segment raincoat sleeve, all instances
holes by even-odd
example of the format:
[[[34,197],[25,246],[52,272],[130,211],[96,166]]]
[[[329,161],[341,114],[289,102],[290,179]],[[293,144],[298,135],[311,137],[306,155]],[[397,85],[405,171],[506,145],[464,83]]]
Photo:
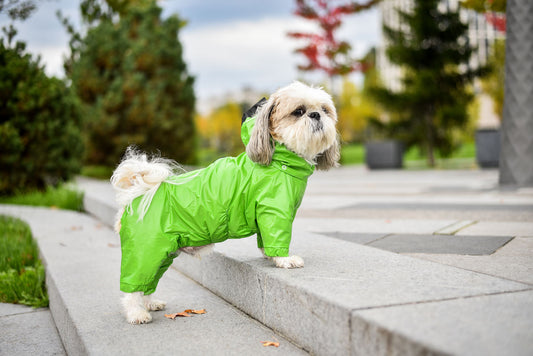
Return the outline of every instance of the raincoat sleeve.
[[[257,207],[257,221],[259,231],[257,235],[258,241],[258,247],[263,248],[266,256],[273,257],[287,257],[289,254],[289,248],[292,232],[292,224],[294,217],[287,210],[273,204],[262,204]]]

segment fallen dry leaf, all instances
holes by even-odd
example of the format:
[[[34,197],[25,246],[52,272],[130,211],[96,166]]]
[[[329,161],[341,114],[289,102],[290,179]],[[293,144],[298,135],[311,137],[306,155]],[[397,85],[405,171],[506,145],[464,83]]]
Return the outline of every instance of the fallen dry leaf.
[[[191,314],[184,312],[179,312],[181,313],[165,314],[164,316],[171,319],[175,319],[177,317],[188,317],[192,316]]]
[[[269,346],[279,347],[279,342],[265,341],[261,341],[262,345],[266,347]]]
[[[191,317],[193,313],[194,314],[206,314],[206,313],[205,309],[197,310],[191,309],[187,309],[182,312],[175,313],[171,314],[165,314],[164,316],[171,319],[175,319],[177,317]]]
[[[205,309],[197,310],[188,309],[184,311],[185,313],[200,314],[206,314],[206,313]]]

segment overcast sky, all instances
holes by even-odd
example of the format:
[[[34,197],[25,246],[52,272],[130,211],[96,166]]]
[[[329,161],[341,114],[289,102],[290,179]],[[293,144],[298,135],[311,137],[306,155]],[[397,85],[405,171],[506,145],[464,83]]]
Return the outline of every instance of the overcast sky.
[[[298,78],[297,64],[305,62],[303,56],[295,54],[292,51],[302,43],[286,36],[287,31],[314,30],[314,25],[293,15],[295,0],[168,0],[159,2],[165,17],[175,12],[189,23],[181,32],[180,36],[184,49],[184,54],[189,70],[196,78],[195,87],[196,93],[200,100],[238,90],[246,86],[262,91],[270,92]],[[68,36],[55,14],[59,8],[71,21],[80,26],[79,1],[57,0],[38,1],[38,10],[25,22],[17,22],[16,27],[19,31],[18,39],[27,42],[27,48],[31,53],[40,54],[48,75],[64,76],[62,67],[63,57],[68,51]],[[339,32],[339,38],[351,42],[353,49],[352,54],[355,58],[364,55],[368,49],[378,43],[380,34],[380,24],[377,8],[363,13],[345,17],[345,21]],[[10,22],[5,16],[0,16],[0,25],[4,26]],[[315,76],[307,78],[317,81],[320,77]]]

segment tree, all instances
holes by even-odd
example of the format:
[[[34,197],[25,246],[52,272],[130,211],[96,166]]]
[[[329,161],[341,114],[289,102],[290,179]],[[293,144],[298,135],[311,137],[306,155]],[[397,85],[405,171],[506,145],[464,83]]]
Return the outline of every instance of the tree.
[[[507,27],[506,34],[505,94],[501,132],[501,148],[499,164],[500,169],[499,182],[501,186],[512,186],[517,187],[524,186],[533,187],[533,131],[533,110],[532,103],[533,83],[531,79],[531,59],[533,55],[533,46],[531,46],[531,31],[533,8],[533,3],[529,0],[514,0],[509,2],[506,13],[510,20]]]
[[[401,139],[407,146],[418,145],[426,155],[430,166],[435,166],[434,151],[439,151],[443,157],[451,154],[456,146],[454,139],[454,130],[463,128],[468,123],[467,106],[473,96],[466,86],[477,76],[481,75],[485,72],[484,68],[471,69],[467,64],[473,50],[467,39],[467,25],[461,22],[457,11],[440,12],[438,8],[439,0],[415,0],[413,10],[409,12],[397,10],[401,21],[407,26],[407,30],[397,29],[387,26],[383,27],[384,34],[390,43],[386,51],[389,60],[403,69],[402,91],[396,92],[383,88],[375,88],[372,92],[375,98],[395,115],[386,126],[390,133]]]
[[[482,79],[482,89],[490,96],[494,103],[494,111],[501,120],[503,114],[504,92],[505,62],[505,40],[499,39],[494,42],[491,55],[488,60],[488,65],[490,66],[491,70],[486,77]]]
[[[216,149],[218,153],[226,155],[234,155],[243,151],[244,147],[240,137],[241,127],[241,121],[236,119],[241,116],[243,111],[241,105],[235,102],[230,101],[212,111],[209,115],[205,116],[198,115],[197,120],[197,127],[200,135],[206,142],[206,147],[211,147]]]
[[[495,40],[492,47],[492,51],[488,64],[492,70],[482,82],[482,88],[492,99],[494,103],[494,111],[501,120],[503,112],[504,90],[505,38]],[[461,2],[461,6],[475,11],[484,14],[488,22],[498,31],[505,33],[506,29],[506,12],[507,0],[466,0]]]
[[[116,0],[101,1],[93,0],[83,0],[80,6],[85,24],[88,28],[85,36],[80,36],[64,18],[64,23],[71,35],[71,56],[65,62],[65,68],[75,90],[83,104],[83,112],[86,124],[88,153],[87,162],[93,164],[114,165],[119,161],[127,145],[134,144],[147,151],[160,151],[162,155],[172,158],[182,163],[193,163],[195,136],[193,119],[195,100],[192,77],[188,74],[186,65],[182,57],[182,47],[178,37],[179,30],[185,25],[176,15],[161,20],[161,10],[153,0],[136,1]]]
[[[464,0],[460,3],[462,7],[470,9],[485,14],[486,19],[497,31],[505,32],[506,26],[506,17],[505,13],[507,4],[507,0]]]
[[[7,12],[7,13],[11,20],[24,20],[30,17],[32,13],[36,10],[37,6],[35,0],[0,0],[0,13]]]
[[[325,72],[332,81],[334,77],[346,75],[356,70],[364,70],[364,64],[351,58],[349,54],[351,47],[349,43],[336,38],[336,32],[342,24],[341,18],[346,15],[353,14],[368,9],[378,3],[381,0],[367,0],[360,4],[353,1],[343,5],[338,5],[332,6],[332,1],[322,0],[311,0],[315,5],[311,5],[307,0],[296,0],[297,8],[294,14],[308,20],[316,21],[320,28],[320,34],[313,33],[293,32],[288,33],[288,36],[297,39],[304,39],[308,41],[308,44],[301,48],[299,48],[294,52],[303,54],[307,60],[307,64],[297,66],[301,71],[313,71],[317,70]]]
[[[0,194],[10,194],[20,191],[44,188],[47,184],[55,184],[67,180],[80,171],[83,148],[80,130],[81,118],[77,101],[69,88],[60,79],[47,77],[41,64],[29,54],[25,52],[25,43],[18,42],[12,46],[1,39],[0,45]]]
[[[379,84],[379,76],[375,68],[376,54],[375,48],[371,48],[362,60],[367,64],[367,68],[364,73],[364,79],[362,88],[359,88],[353,83],[346,78],[343,79],[342,90],[337,100],[338,126],[342,141],[346,143],[363,140],[366,133],[368,124],[380,116],[381,111],[374,99],[369,93],[369,89],[373,88]]]

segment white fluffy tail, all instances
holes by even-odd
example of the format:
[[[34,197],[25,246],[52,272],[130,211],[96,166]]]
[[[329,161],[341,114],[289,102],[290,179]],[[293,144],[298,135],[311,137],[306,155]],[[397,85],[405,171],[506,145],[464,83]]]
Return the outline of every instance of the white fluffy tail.
[[[139,219],[142,220],[151,203],[152,199],[160,184],[170,176],[184,171],[175,161],[158,157],[149,157],[143,152],[136,150],[134,146],[129,146],[126,151],[124,158],[114,172],[111,178],[111,183],[116,193],[116,200],[119,205],[131,213],[131,205],[134,199],[143,195],[139,208]]]

